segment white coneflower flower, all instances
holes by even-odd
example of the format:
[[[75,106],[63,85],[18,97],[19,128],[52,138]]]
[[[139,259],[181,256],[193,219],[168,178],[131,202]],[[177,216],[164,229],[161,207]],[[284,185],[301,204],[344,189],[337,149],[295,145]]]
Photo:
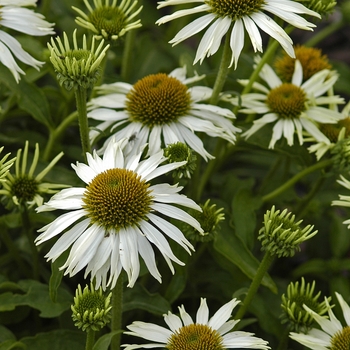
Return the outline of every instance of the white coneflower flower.
[[[38,212],[50,211],[60,209],[69,211],[41,229],[35,244],[40,244],[64,232],[47,254],[47,258],[54,261],[72,245],[67,261],[60,269],[65,269],[65,274],[73,275],[85,268],[85,277],[91,272],[91,279],[96,278],[96,288],[109,286],[114,287],[122,268],[126,271],[129,281],[128,287],[132,287],[139,275],[140,265],[139,254],[143,259],[151,275],[161,282],[161,276],[157,268],[152,243],[159,249],[174,274],[174,270],[171,261],[184,265],[173,253],[165,235],[172,239],[180,245],[189,253],[193,248],[178,228],[164,219],[163,215],[185,222],[196,228],[199,232],[203,232],[198,222],[183,210],[173,205],[175,204],[194,209],[201,210],[192,200],[177,193],[183,188],[176,185],[172,186],[166,183],[150,185],[149,181],[183,165],[185,161],[159,166],[164,161],[163,150],[143,161],[139,161],[142,153],[125,156],[123,152],[129,139],[123,139],[118,142],[110,140],[102,159],[96,153],[87,155],[88,165],[81,163],[72,165],[78,176],[86,183],[86,187],[75,187],[63,190],[52,197],[49,202],[38,208]]]
[[[42,36],[51,34],[55,34],[52,28],[54,24],[50,23],[45,20],[44,16],[21,6],[36,6],[37,0],[19,0],[15,1],[11,0],[0,0],[0,25],[3,29],[5,27],[33,36]],[[35,59],[23,49],[20,43],[12,36],[3,30],[0,30],[0,60],[12,73],[17,83],[20,79],[20,74],[25,74],[25,73],[16,62],[14,58],[15,57],[22,62],[39,70],[39,69],[44,63]]]
[[[321,316],[306,306],[303,307],[313,316],[314,320],[318,323],[322,330],[314,328],[310,330],[307,334],[300,334],[291,332],[289,337],[310,349],[317,350],[329,350],[327,349],[338,350],[349,349],[350,345],[350,307],[339,293],[335,293],[343,313],[343,316],[346,323],[344,327],[339,320],[335,316],[329,305],[329,301],[325,297],[325,302],[329,308],[328,311],[329,319]]]
[[[133,85],[120,82],[99,87],[97,89],[101,96],[91,100],[89,117],[103,122],[90,132],[90,136],[93,143],[100,132],[97,130],[104,131],[110,128],[116,130],[113,136],[117,139],[124,137],[131,138],[136,148],[145,143],[149,144],[148,154],[152,155],[158,152],[162,147],[179,142],[185,143],[205,159],[213,157],[205,149],[201,140],[194,132],[203,132],[212,137],[220,137],[234,144],[236,138],[235,133],[241,130],[232,125],[235,115],[228,109],[200,102],[208,100],[212,94],[212,89],[204,86],[187,87],[186,84],[194,82],[204,77],[186,78],[186,68],[177,68],[169,74],[160,73],[146,76]]]
[[[209,319],[209,310],[205,298],[201,298],[201,302],[196,317],[196,322],[193,321],[191,317],[185,310],[184,306],[179,307],[180,317],[170,312],[164,315],[164,320],[170,329],[165,328],[151,323],[139,322],[139,320],[126,327],[131,331],[123,333],[147,339],[153,342],[149,344],[137,345],[121,345],[127,350],[131,350],[143,348],[165,348],[169,350],[202,349],[213,349],[217,350],[234,349],[269,349],[268,342],[256,337],[251,333],[240,331],[231,331],[240,320],[228,320],[231,316],[232,311],[240,301],[235,298],[225,304]]]
[[[94,0],[94,9],[90,4],[88,0],[84,0],[85,5],[89,11],[88,15],[81,10],[73,6],[72,8],[79,13],[80,17],[76,17],[76,23],[79,25],[92,31],[96,39],[102,39],[102,38],[108,42],[117,40],[127,32],[133,29],[141,27],[141,19],[135,20],[135,17],[142,11],[142,6],[136,8],[138,1],[136,0],[122,0],[120,4],[117,4],[119,0],[112,0],[111,5],[109,0]]]
[[[339,200],[336,200],[332,201],[332,205],[347,207],[350,207],[350,196],[348,195],[339,195]],[[343,175],[340,175],[340,180],[337,180],[338,183],[347,189],[350,190],[350,181],[346,179]],[[350,229],[350,219],[347,219],[342,223],[348,225],[348,229]]]
[[[252,127],[242,134],[247,138],[251,136],[261,128],[267,124],[274,123],[272,137],[268,148],[274,148],[275,143],[283,137],[286,139],[289,146],[294,145],[294,134],[297,133],[299,143],[303,144],[304,140],[302,130],[304,129],[318,141],[328,142],[327,137],[320,131],[317,124],[336,123],[343,118],[342,114],[338,112],[322,106],[322,105],[339,104],[344,102],[343,98],[336,96],[323,96],[325,92],[332,88],[338,77],[334,71],[330,71],[326,69],[319,72],[314,75],[303,83],[303,71],[300,63],[297,59],[291,82],[285,83],[281,80],[269,65],[265,64],[260,73],[260,76],[268,86],[258,83],[253,83],[253,89],[257,90],[257,93],[249,93],[242,96],[242,106],[244,107],[240,112],[249,114],[253,113],[264,114],[262,118],[255,120]],[[248,81],[242,80],[240,81],[244,86]]]
[[[306,30],[311,30],[316,26],[303,18],[298,14],[305,14],[313,16],[320,17],[319,14],[308,9],[303,5],[290,0],[254,0],[236,1],[214,0],[165,0],[158,3],[160,8],[172,5],[186,5],[190,3],[200,3],[197,7],[177,11],[171,15],[167,15],[159,19],[156,23],[162,24],[183,16],[202,12],[206,12],[206,14],[190,23],[180,30],[177,34],[170,42],[175,45],[203,30],[210,25],[203,37],[198,47],[194,63],[203,61],[205,57],[208,57],[216,53],[220,47],[223,36],[231,30],[230,37],[230,45],[232,52],[232,57],[230,67],[234,62],[235,68],[244,45],[245,33],[245,29],[247,31],[255,52],[263,52],[262,39],[258,29],[260,29],[279,42],[282,47],[290,56],[295,57],[291,39],[284,30],[270,17],[265,13],[267,12],[282,19],[295,27]]]

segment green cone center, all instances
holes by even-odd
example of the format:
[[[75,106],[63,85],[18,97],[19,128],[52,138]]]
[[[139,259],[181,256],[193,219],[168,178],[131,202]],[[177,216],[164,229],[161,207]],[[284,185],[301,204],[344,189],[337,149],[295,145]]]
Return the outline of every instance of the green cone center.
[[[34,179],[29,177],[26,175],[22,175],[22,176],[15,178],[15,179],[11,187],[11,194],[17,198],[19,203],[23,203],[31,201],[34,199],[35,195],[38,191],[38,184]]]
[[[127,18],[124,13],[119,7],[107,6],[97,7],[89,16],[89,19],[99,33],[103,33],[102,34],[107,40],[111,40],[113,36],[118,35],[126,25]]]
[[[172,335],[168,341],[166,349],[171,350],[223,350],[225,349],[222,344],[222,337],[217,331],[206,325],[200,324],[191,324],[181,328]]]
[[[120,229],[138,225],[142,220],[146,219],[146,215],[150,212],[153,198],[148,190],[149,184],[144,181],[137,173],[127,169],[113,168],[99,174],[95,177],[87,187],[82,199],[84,203],[83,207],[87,211],[91,221],[108,230],[115,230],[117,233]]]
[[[336,333],[335,334],[331,339],[331,345],[330,350],[349,350],[350,348],[350,327],[346,326],[340,331]]]
[[[162,73],[150,75],[138,81],[127,95],[126,107],[132,122],[139,122],[151,128],[154,126],[168,124],[172,122],[176,122],[178,118],[186,114],[190,108],[191,101],[187,86],[182,83],[177,79]]]
[[[261,7],[265,4],[265,0],[207,0],[204,2],[211,7],[213,13],[220,17],[229,17],[233,20],[240,19],[245,16],[249,16],[256,12],[261,11]]]
[[[283,84],[271,90],[268,95],[266,102],[270,109],[270,111],[276,113],[280,118],[289,119],[299,118],[302,112],[306,110],[306,101],[307,101],[305,92],[299,87],[293,84],[289,83],[283,83]]]

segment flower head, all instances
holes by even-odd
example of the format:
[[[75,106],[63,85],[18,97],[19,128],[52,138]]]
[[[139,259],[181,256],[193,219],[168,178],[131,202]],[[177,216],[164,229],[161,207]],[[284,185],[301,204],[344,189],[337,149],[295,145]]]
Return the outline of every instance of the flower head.
[[[173,253],[165,235],[171,238],[180,245],[189,253],[192,246],[177,227],[165,220],[163,216],[187,222],[201,232],[203,232],[198,222],[183,210],[173,204],[200,210],[200,207],[187,197],[177,193],[183,188],[176,185],[172,186],[165,183],[150,185],[151,180],[183,165],[184,161],[160,166],[164,159],[161,151],[145,160],[140,161],[142,152],[125,156],[123,152],[129,139],[123,139],[118,142],[112,140],[108,145],[102,159],[96,153],[87,155],[88,164],[78,163],[72,166],[80,178],[86,183],[86,187],[77,187],[63,190],[51,198],[49,202],[38,208],[38,212],[62,209],[69,211],[41,229],[35,244],[40,244],[63,232],[63,234],[45,256],[54,261],[72,245],[67,261],[60,269],[65,269],[65,274],[74,275],[86,267],[85,276],[91,273],[91,279],[96,278],[96,287],[114,286],[122,269],[126,271],[129,281],[129,287],[133,286],[139,274],[140,266],[138,254],[140,254],[152,276],[161,282],[161,276],[157,268],[151,242],[159,249],[174,274],[174,270],[171,261],[184,265]]]
[[[3,195],[9,198],[16,206],[26,206],[29,208],[42,205],[43,201],[42,194],[51,194],[57,192],[57,190],[69,186],[61,184],[54,184],[42,182],[43,179],[59,160],[63,156],[63,152],[57,155],[39,174],[35,175],[35,171],[39,160],[39,146],[37,143],[35,146],[34,158],[28,172],[27,170],[28,154],[29,143],[26,141],[22,156],[22,149],[18,150],[15,162],[15,174],[8,172],[2,184],[3,189],[0,189],[0,195]]]
[[[317,350],[329,350],[327,349],[338,350],[349,349],[350,345],[350,309],[348,305],[340,294],[336,292],[336,296],[342,310],[346,325],[343,327],[340,321],[335,316],[330,306],[327,298],[325,298],[326,305],[327,303],[329,319],[321,316],[316,312],[312,310],[306,305],[303,307],[311,314],[322,330],[313,327],[307,334],[300,334],[291,332],[289,337],[310,349]]]
[[[179,68],[168,74],[159,73],[146,76],[133,85],[122,83],[107,84],[97,88],[101,96],[91,100],[89,117],[103,122],[95,127],[102,132],[110,129],[115,132],[111,137],[118,139],[125,137],[133,138],[134,147],[138,148],[148,142],[148,154],[152,155],[158,152],[162,147],[179,142],[186,144],[205,159],[213,158],[205,149],[201,140],[194,132],[203,132],[212,137],[220,137],[234,143],[236,138],[235,133],[241,131],[231,123],[236,116],[228,109],[202,103],[198,103],[209,99],[212,93],[212,89],[202,86],[194,86],[189,88],[186,84],[192,83],[202,78],[197,76],[190,78],[186,78],[186,68]],[[93,143],[101,133],[96,130],[92,130],[90,136]],[[100,153],[104,150],[109,140],[108,138]]]
[[[295,60],[298,59],[302,67],[303,73],[303,81],[310,79],[313,75],[320,71],[324,69],[331,69],[331,66],[328,60],[327,56],[322,54],[321,50],[316,48],[297,45],[295,48],[295,58],[291,57],[284,52],[282,56],[275,61],[274,65],[277,73],[283,81],[291,82],[293,75],[295,67]]]
[[[279,257],[289,257],[294,256],[295,252],[300,250],[300,244],[316,235],[318,231],[317,230],[313,231],[314,225],[308,225],[304,228],[301,227],[302,220],[295,222],[295,215],[293,215],[286,209],[282,212],[279,210],[276,211],[274,205],[271,210],[268,210],[264,216],[264,226],[260,229],[258,238],[261,242],[262,246],[262,250],[268,251],[272,255],[276,255]]]
[[[320,302],[318,301],[321,291],[314,295],[315,285],[315,281],[311,284],[309,283],[305,284],[305,279],[302,277],[300,285],[298,280],[296,283],[291,282],[288,286],[286,295],[282,294],[282,302],[281,306],[283,311],[282,319],[282,323],[288,323],[289,328],[293,331],[298,332],[307,332],[312,326],[314,322],[313,316],[302,306],[305,305],[316,313],[321,316],[327,312],[329,308],[329,304],[324,301]],[[330,297],[326,299],[330,303]]]
[[[103,39],[108,42],[112,42],[118,39],[130,30],[141,27],[141,19],[134,20],[137,15],[141,12],[142,6],[136,9],[138,1],[136,0],[122,0],[118,6],[117,4],[118,0],[112,0],[111,5],[109,0],[104,1],[100,0],[94,0],[95,9],[90,5],[89,0],[83,0],[90,14],[86,14],[81,10],[73,6],[72,8],[81,16],[76,18],[76,23],[82,27],[89,29],[94,33],[94,37],[98,40]]]
[[[43,15],[36,13],[32,10],[21,7],[24,6],[36,6],[37,0],[26,0],[12,1],[7,0],[1,1],[0,12],[0,24],[1,28],[8,28],[33,36],[42,36],[51,34],[55,34],[52,28],[55,25],[46,21]],[[12,73],[17,83],[20,79],[20,74],[25,74],[25,73],[16,62],[15,57],[22,62],[38,70],[44,63],[35,59],[25,51],[23,49],[20,43],[12,36],[3,30],[0,30],[0,47],[1,53],[0,58],[0,62],[6,66]]]
[[[229,332],[240,320],[228,320],[234,308],[241,301],[234,299],[225,304],[209,319],[209,310],[205,298],[201,298],[201,302],[196,317],[196,322],[194,322],[183,306],[179,307],[180,317],[170,312],[164,316],[164,320],[170,329],[159,326],[155,324],[136,321],[126,327],[130,330],[124,333],[143,338],[153,342],[146,345],[134,345],[124,344],[125,350],[132,350],[142,348],[165,348],[171,350],[204,349],[210,349],[221,350],[237,348],[258,349],[269,349],[268,342],[256,337],[251,333],[240,331]]]
[[[91,282],[90,287],[86,286],[83,291],[79,283],[74,299],[74,303],[71,307],[72,312],[72,318],[76,327],[80,328],[84,331],[92,330],[97,331],[101,330],[110,320],[111,316],[110,312],[112,308],[110,301],[111,301],[112,293],[107,296],[103,294],[102,288],[95,289]]]
[[[84,88],[92,88],[99,77],[100,64],[105,55],[105,54],[109,47],[109,45],[103,48],[104,42],[103,39],[97,48],[95,48],[95,40],[93,37],[90,49],[88,48],[86,36],[83,36],[83,47],[79,49],[75,30],[73,34],[73,48],[71,48],[67,35],[64,31],[63,35],[64,39],[62,44],[60,37],[56,37],[56,41],[51,37],[51,46],[48,42],[48,47],[51,54],[50,59],[57,74],[57,78],[60,84],[64,86],[67,90],[71,90],[74,87],[80,86]]]
[[[156,23],[162,24],[183,16],[203,12],[207,13],[206,14],[187,25],[181,30],[177,34],[170,42],[175,45],[194,35],[210,25],[209,29],[205,33],[198,47],[194,63],[203,61],[205,57],[209,57],[217,52],[220,46],[223,37],[227,32],[230,37],[230,45],[232,52],[232,57],[230,66],[234,63],[235,69],[244,44],[245,29],[247,31],[255,52],[263,52],[262,38],[259,32],[259,28],[278,41],[284,49],[291,57],[295,57],[291,39],[287,34],[266,12],[278,17],[296,27],[305,30],[311,30],[316,26],[303,18],[298,14],[305,14],[313,16],[320,17],[319,14],[294,1],[288,0],[254,0],[236,1],[214,0],[166,0],[158,3],[158,8],[162,8],[167,6],[194,3],[201,3],[196,7],[184,10],[180,10],[170,15],[167,15],[159,19]]]
[[[276,142],[283,136],[285,137],[289,146],[293,145],[295,131],[301,145],[304,141],[302,130],[305,130],[318,141],[328,142],[327,138],[319,129],[317,123],[322,124],[330,123],[334,124],[343,118],[341,113],[321,106],[327,104],[338,104],[343,103],[343,99],[338,96],[322,96],[327,90],[331,89],[337,79],[337,75],[333,72],[328,70],[322,70],[303,83],[303,71],[300,62],[296,59],[295,68],[291,82],[285,83],[279,78],[269,65],[265,64],[259,76],[265,81],[268,87],[257,82],[252,85],[259,93],[249,93],[242,96],[242,113],[252,113],[265,114],[262,118],[255,120],[252,127],[243,134],[247,139],[264,126],[271,123],[275,123],[273,130],[269,148],[274,148]],[[241,81],[242,84],[246,84],[246,81]]]

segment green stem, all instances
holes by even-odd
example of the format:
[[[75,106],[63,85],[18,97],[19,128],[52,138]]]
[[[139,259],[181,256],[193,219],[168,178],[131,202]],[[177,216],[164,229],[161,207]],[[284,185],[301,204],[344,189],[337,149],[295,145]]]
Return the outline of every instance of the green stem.
[[[89,133],[87,113],[87,90],[84,88],[80,86],[79,85],[75,92],[76,99],[76,103],[78,114],[81,141],[83,154],[86,161],[86,152],[91,153],[91,147],[89,137]]]
[[[127,82],[131,79],[130,78],[132,70],[132,58],[134,51],[134,45],[136,34],[136,30],[130,30],[126,35],[125,45],[123,53],[121,71],[121,77],[122,81]]]
[[[324,39],[327,38],[333,33],[337,31],[342,28],[345,24],[345,20],[341,20],[338,22],[334,22],[326,26],[321,30],[314,35],[313,35],[311,39],[304,43],[304,46],[313,47],[315,46]]]
[[[275,197],[279,195],[288,189],[296,183],[296,182],[304,177],[309,174],[317,170],[322,169],[332,164],[332,160],[331,159],[328,159],[323,161],[314,164],[293,176],[292,178],[276,189],[261,198],[263,202],[269,201]]]
[[[289,332],[288,328],[286,328],[282,334],[281,338],[279,340],[279,344],[277,350],[281,350],[288,349]]]
[[[247,294],[243,302],[243,303],[238,310],[237,313],[234,318],[237,319],[242,319],[246,312],[258,289],[265,274],[271,265],[274,259],[274,255],[273,257],[268,251],[266,251],[262,261],[261,262],[248,290]]]
[[[34,242],[34,237],[32,233],[28,210],[26,206],[24,206],[20,209],[22,221],[23,229],[27,238],[32,254],[32,267],[33,279],[35,280],[39,280],[39,257],[38,250]]]
[[[111,328],[111,332],[116,331],[121,329],[122,317],[123,292],[123,278],[122,274],[120,274],[117,281],[116,285],[112,292],[112,311]],[[120,344],[121,334],[119,333],[113,337],[111,344],[111,350],[120,350]]]
[[[91,329],[89,329],[87,330],[87,334],[85,350],[92,350],[95,342],[95,331]]]
[[[214,85],[212,95],[209,101],[210,104],[216,105],[219,99],[219,96],[222,90],[226,80],[228,73],[230,69],[229,67],[231,58],[231,54],[230,41],[231,31],[229,31],[226,35],[223,51],[220,64]]]
[[[75,111],[72,113],[62,121],[60,125],[55,129],[50,130],[49,138],[44,152],[43,155],[43,160],[45,161],[49,161],[52,151],[53,148],[59,138],[65,131],[70,124],[76,119],[78,115],[78,111]]]

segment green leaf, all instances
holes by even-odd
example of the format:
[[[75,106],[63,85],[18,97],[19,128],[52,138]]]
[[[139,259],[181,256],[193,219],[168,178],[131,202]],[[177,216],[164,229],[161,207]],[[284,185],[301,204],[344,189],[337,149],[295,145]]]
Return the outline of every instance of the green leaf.
[[[136,284],[133,288],[127,289],[124,294],[123,311],[126,311],[136,309],[142,309],[154,314],[161,315],[168,312],[171,308],[169,302],[158,293],[149,293],[142,285]]]
[[[22,349],[26,349],[26,345],[24,343],[14,340],[6,340],[0,344],[0,350],[11,350]]]
[[[186,286],[187,280],[187,278],[186,269],[180,269],[182,268],[176,270],[176,274],[172,277],[170,282],[167,287],[165,294],[165,298],[170,302],[168,303],[173,303],[180,295],[184,290]]]
[[[108,334],[106,334],[99,338],[96,342],[93,347],[93,350],[108,350],[108,348],[114,336],[123,332],[122,330],[116,330],[118,331],[114,331]]]
[[[256,210],[261,206],[262,202],[258,199],[252,195],[250,189],[246,188],[241,188],[236,194],[233,199],[232,204],[232,216],[235,228],[236,233],[248,248],[252,249],[256,241],[256,236],[255,232],[256,228]]]
[[[40,316],[44,318],[51,318],[59,316],[66,310],[70,308],[73,297],[69,292],[62,288],[60,290],[58,294],[57,302],[54,302],[50,299],[48,286],[33,280],[23,280],[18,282],[18,287],[24,292],[20,294],[19,293],[7,292],[0,295],[0,311],[12,311],[18,306],[29,306],[40,311]],[[0,290],[2,287],[1,283]]]
[[[214,243],[214,247],[216,251],[217,251],[233,263],[247,276],[252,279],[255,275],[260,263],[255,257],[249,249],[244,245],[242,241],[228,226],[226,220],[222,225],[222,230],[218,236]],[[276,285],[270,276],[267,273],[262,280],[262,284],[270,289],[273,293],[277,293],[277,289]]]
[[[16,340],[16,338],[14,334],[7,328],[2,325],[0,325],[0,343],[4,342],[6,340]]]
[[[45,125],[50,128],[52,124],[50,115],[50,111],[49,104],[45,95],[44,92],[33,83],[28,83],[22,75],[21,79],[17,85],[10,71],[4,66],[0,64],[0,82],[5,84],[10,90],[16,94],[18,101],[18,106],[30,115],[39,122]]]
[[[27,346],[27,350],[61,350],[66,349],[83,350],[85,349],[86,335],[85,333],[80,331],[62,330],[56,330],[50,332],[40,333],[35,336],[22,338],[21,341]]]

